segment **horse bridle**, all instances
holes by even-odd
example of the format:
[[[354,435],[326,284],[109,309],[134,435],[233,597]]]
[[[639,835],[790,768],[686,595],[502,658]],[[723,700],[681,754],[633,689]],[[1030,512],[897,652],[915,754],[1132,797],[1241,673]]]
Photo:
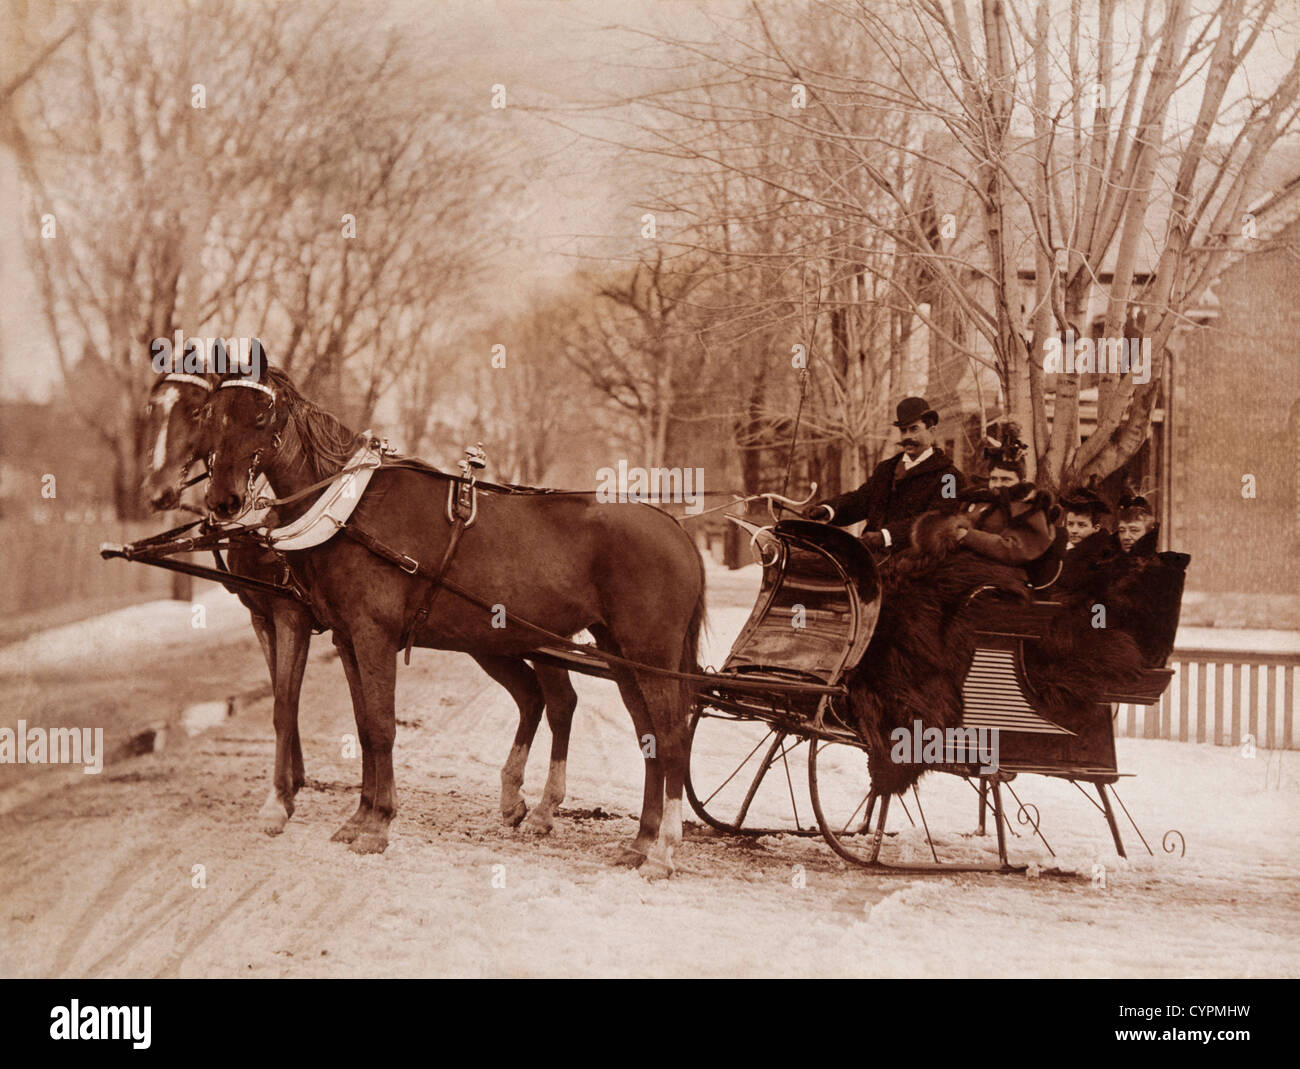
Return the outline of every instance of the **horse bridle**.
[[[215,387],[209,380],[199,375],[180,372],[172,372],[163,376],[150,391],[151,405],[153,392],[163,383],[170,382],[186,384],[200,387],[208,394],[213,393]],[[187,479],[189,469],[197,457],[192,454],[183,464],[181,471],[178,491],[183,491],[207,477],[206,472],[191,479]],[[188,509],[190,506],[181,506]]]
[[[245,501],[245,511],[252,507],[254,500],[254,486],[264,450],[258,448],[251,456],[246,478]],[[224,380],[217,389],[242,387],[257,390],[266,394],[270,399],[267,411],[274,411],[276,400],[275,390],[259,382],[239,378]],[[273,435],[270,450],[274,452],[279,450],[282,445],[282,436],[277,430]],[[215,465],[215,447],[210,452],[208,458],[209,471]]]
[[[246,491],[245,508],[240,511],[241,516],[249,507],[258,508],[280,507],[295,502],[343,477],[363,469],[377,467],[381,462],[364,461],[354,465],[350,464],[311,484],[282,498],[263,498],[254,500],[254,487],[264,455],[268,452],[274,453],[279,451],[283,445],[282,433],[278,430],[273,433],[270,448],[254,450],[250,458],[246,478]],[[274,412],[277,397],[275,390],[260,383],[239,379],[231,379],[221,383],[218,389],[237,387],[256,389],[264,393],[271,399],[267,412]],[[215,465],[215,446],[208,458],[209,469]],[[379,439],[371,439],[371,448],[380,448]]]

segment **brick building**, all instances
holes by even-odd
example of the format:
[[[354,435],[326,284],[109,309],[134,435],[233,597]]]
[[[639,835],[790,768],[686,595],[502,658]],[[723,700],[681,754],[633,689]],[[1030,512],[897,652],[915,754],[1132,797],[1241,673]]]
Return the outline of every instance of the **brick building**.
[[[1166,386],[1171,463],[1162,483],[1168,498],[1168,538],[1172,547],[1193,554],[1188,587],[1205,597],[1201,616],[1217,625],[1300,627],[1300,173],[1290,182],[1256,202],[1257,250],[1235,256],[1219,275],[1198,317],[1200,323],[1176,340]]]

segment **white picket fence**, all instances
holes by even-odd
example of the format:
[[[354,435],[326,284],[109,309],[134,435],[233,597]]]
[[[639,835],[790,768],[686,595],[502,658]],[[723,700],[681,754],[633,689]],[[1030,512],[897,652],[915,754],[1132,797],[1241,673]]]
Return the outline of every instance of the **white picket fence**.
[[[1140,738],[1156,738],[1239,747],[1249,735],[1260,749],[1299,749],[1295,727],[1295,676],[1300,654],[1189,649],[1175,651],[1169,664],[1176,672],[1159,704],[1148,707],[1120,704],[1116,720],[1116,735]]]

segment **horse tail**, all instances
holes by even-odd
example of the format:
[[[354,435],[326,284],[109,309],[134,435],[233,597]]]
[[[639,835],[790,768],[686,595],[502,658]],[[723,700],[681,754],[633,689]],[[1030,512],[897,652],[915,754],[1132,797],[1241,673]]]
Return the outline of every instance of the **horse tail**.
[[[679,672],[698,673],[702,671],[699,661],[699,648],[706,615],[706,579],[702,560],[695,554],[699,578],[699,594],[686,630],[679,667]],[[694,685],[683,679],[682,686],[684,707],[688,710],[693,706],[696,692]]]

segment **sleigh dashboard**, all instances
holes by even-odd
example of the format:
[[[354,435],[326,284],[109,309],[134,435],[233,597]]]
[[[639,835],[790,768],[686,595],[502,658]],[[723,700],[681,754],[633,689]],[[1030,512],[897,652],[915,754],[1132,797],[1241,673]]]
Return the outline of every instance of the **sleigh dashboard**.
[[[846,673],[862,659],[880,613],[881,586],[874,562],[862,544],[844,532],[826,525],[788,520],[762,532],[759,545],[764,558],[763,579],[755,605],[709,691],[715,696],[746,704],[755,683],[796,684],[788,693],[789,712],[795,716],[810,717],[827,691],[838,687]]]

